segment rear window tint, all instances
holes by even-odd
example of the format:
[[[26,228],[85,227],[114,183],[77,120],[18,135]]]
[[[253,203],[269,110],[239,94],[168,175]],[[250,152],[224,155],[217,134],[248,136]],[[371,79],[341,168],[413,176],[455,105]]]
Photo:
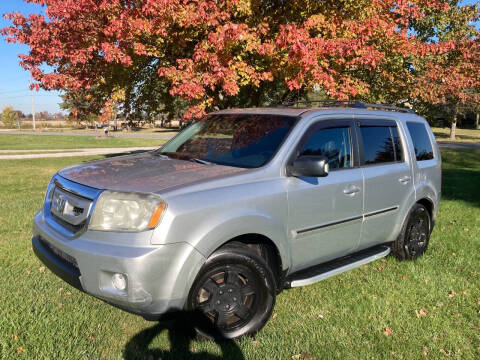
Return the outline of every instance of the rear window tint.
[[[401,144],[397,129],[396,127],[384,126],[361,126],[360,129],[364,147],[364,161],[365,165],[394,162],[397,161],[402,161],[403,157],[401,149]]]
[[[415,151],[417,161],[429,160],[434,158],[432,144],[425,125],[421,123],[407,122],[407,126],[409,131],[412,138]]]

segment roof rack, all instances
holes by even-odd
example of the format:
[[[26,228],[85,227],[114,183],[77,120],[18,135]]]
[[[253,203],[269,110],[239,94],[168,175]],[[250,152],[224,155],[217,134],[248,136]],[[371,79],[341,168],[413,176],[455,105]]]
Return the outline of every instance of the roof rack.
[[[413,109],[397,107],[392,105],[384,104],[370,104],[355,100],[309,100],[305,101],[296,101],[286,102],[275,106],[285,106],[289,107],[296,106],[298,107],[304,105],[309,106],[313,106],[314,104],[318,104],[323,107],[341,107],[354,108],[367,109],[389,111],[408,113],[416,113]]]

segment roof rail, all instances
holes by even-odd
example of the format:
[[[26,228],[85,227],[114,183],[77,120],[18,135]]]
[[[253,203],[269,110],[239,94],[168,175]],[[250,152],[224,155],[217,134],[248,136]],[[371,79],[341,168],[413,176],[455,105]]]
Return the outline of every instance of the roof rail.
[[[315,103],[323,107],[341,107],[356,108],[377,110],[390,111],[409,113],[416,113],[413,109],[397,107],[392,105],[384,104],[370,104],[355,100],[307,100],[303,101],[296,101],[286,102],[275,106],[285,106],[290,107],[294,106],[298,107],[303,105],[308,106],[313,106]]]

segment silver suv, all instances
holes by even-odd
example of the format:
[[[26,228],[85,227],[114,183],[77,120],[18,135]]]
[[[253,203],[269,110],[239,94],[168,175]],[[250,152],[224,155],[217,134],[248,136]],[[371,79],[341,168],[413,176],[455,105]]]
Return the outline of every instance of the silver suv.
[[[286,288],[308,285],[393,253],[398,259],[415,259],[426,251],[438,207],[441,191],[441,159],[434,137],[426,121],[407,110],[388,106],[341,102],[318,107],[281,107],[226,110],[213,113],[194,123],[156,151],[95,161],[66,168],[55,174],[47,188],[43,209],[34,216],[33,251],[54,273],[78,289],[125,310],[152,320],[171,312],[191,313],[188,319],[201,335],[217,338],[234,338],[259,331],[270,317],[278,292]]]

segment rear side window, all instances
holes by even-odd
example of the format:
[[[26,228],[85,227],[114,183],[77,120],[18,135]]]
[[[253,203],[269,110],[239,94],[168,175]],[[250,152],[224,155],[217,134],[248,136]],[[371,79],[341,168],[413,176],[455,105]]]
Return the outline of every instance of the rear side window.
[[[361,126],[360,129],[364,147],[364,165],[387,163],[399,161],[403,161],[402,147],[397,128],[393,126]]]
[[[426,128],[424,124],[420,123],[411,122],[407,122],[407,126],[413,141],[416,156],[416,160],[419,161],[433,159],[434,157],[431,141]]]
[[[351,148],[349,128],[345,127],[346,128],[335,128],[321,129],[314,132],[300,153],[300,156],[310,155],[317,156],[324,156],[328,158],[329,167],[331,170],[335,169],[348,168],[352,167],[351,158]]]

